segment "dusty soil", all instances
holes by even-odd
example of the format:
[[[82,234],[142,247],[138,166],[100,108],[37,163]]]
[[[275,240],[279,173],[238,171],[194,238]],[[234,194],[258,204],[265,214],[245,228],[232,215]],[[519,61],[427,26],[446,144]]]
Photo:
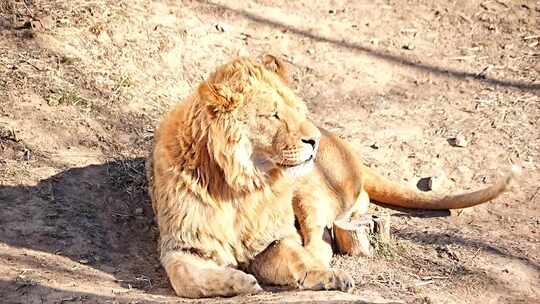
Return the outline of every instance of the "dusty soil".
[[[534,303],[540,298],[540,168],[540,4],[536,1],[485,0],[431,1],[413,0],[307,1],[301,2],[262,0],[245,2],[110,0],[75,1],[43,0],[26,1],[0,0],[0,298],[2,303],[165,303],[182,301],[174,296],[156,256],[156,230],[144,185],[144,158],[160,115],[191,92],[198,82],[218,65],[240,54],[258,56],[269,51],[290,63],[294,89],[307,101],[315,121],[348,139],[369,164],[394,179],[415,186],[420,178],[443,172],[448,176],[440,190],[475,189],[493,181],[500,171],[519,163],[525,170],[519,185],[493,202],[458,213],[392,210],[393,244],[374,259],[336,257],[333,264],[352,273],[358,283],[353,296],[335,292],[267,292],[257,296],[210,300],[206,302],[314,302],[339,303],[359,301],[357,295],[395,299],[413,303]],[[469,141],[466,147],[452,147],[447,140],[461,133]]]

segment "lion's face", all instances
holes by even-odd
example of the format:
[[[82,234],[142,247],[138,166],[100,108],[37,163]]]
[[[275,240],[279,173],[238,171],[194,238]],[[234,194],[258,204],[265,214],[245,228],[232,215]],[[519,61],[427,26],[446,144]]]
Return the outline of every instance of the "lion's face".
[[[282,71],[274,71],[261,64],[257,64],[246,58],[227,64],[216,71],[199,91],[201,98],[207,102],[208,115],[212,122],[210,127],[211,137],[210,148],[216,160],[222,168],[227,167],[227,173],[240,170],[249,171],[253,169],[264,172],[276,168],[282,169],[291,175],[302,175],[312,168],[317,151],[321,134],[307,116],[307,109],[303,101],[295,95],[287,85]],[[283,63],[276,63],[279,67],[283,67]],[[227,156],[232,155],[233,159]]]
[[[307,117],[307,110],[303,102],[287,87],[283,83],[277,88],[275,83],[270,83],[262,81],[256,85],[244,107],[240,109],[239,116],[244,126],[252,147],[251,159],[257,167],[263,168],[270,163],[281,168],[294,175],[302,174],[311,169],[316,155],[321,134],[311,121]]]

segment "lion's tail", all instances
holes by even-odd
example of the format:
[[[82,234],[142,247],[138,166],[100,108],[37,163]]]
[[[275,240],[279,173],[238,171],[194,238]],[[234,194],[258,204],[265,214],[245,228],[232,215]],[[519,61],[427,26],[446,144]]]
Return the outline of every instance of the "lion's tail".
[[[429,192],[424,192],[393,182],[389,180],[367,167],[363,167],[364,179],[364,188],[373,200],[390,205],[407,208],[440,210],[441,209],[455,209],[466,208],[490,201],[506,190],[511,180],[515,179],[521,172],[520,166],[513,166],[509,173],[492,185],[480,190],[466,193],[449,195],[440,194]]]

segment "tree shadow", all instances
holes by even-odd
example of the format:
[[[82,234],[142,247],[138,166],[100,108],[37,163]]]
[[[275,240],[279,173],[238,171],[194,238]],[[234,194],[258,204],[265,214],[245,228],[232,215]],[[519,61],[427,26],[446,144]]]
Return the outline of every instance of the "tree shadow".
[[[233,13],[233,14],[261,24],[286,30],[291,33],[309,38],[319,42],[329,43],[335,45],[357,52],[362,53],[397,64],[409,67],[436,75],[454,78],[462,80],[474,80],[482,83],[504,87],[519,89],[523,91],[536,92],[540,91],[540,83],[531,83],[507,79],[499,79],[491,77],[478,73],[468,72],[436,65],[421,63],[387,52],[379,50],[357,43],[335,38],[327,37],[296,28],[286,23],[279,21],[270,19],[244,10],[233,8],[224,4],[211,2],[206,0],[197,0],[200,4],[211,6]]]
[[[159,260],[157,242],[159,235],[147,191],[144,158],[134,158],[75,168],[71,168],[43,180],[33,186],[0,186],[0,245],[5,244],[19,249],[37,251],[68,258],[77,263],[85,265],[113,276],[115,282],[134,293],[143,292],[152,297],[175,297]],[[9,280],[0,280],[0,299],[12,299],[14,303],[34,303],[49,302],[48,294],[57,301],[101,303],[119,300],[128,302],[129,298],[104,296],[80,291],[57,289],[40,284],[41,281]],[[9,261],[21,267],[38,270],[38,275],[43,272],[52,272],[57,276],[84,276],[86,280],[96,282],[104,278],[98,274],[74,271],[69,265],[37,258],[35,254],[18,254],[0,253],[0,261]],[[265,291],[272,294],[263,294],[264,300],[274,303],[288,302],[297,303],[287,296],[298,291],[288,287],[264,286]],[[239,300],[216,298],[208,303],[235,303]],[[303,296],[324,299],[324,294],[314,293]],[[326,300],[319,303],[343,303],[343,301]],[[258,302],[257,296],[253,296],[253,303]]]
[[[108,163],[77,168],[72,168],[40,181],[36,186],[0,186],[0,241],[10,246],[35,250],[63,256],[77,262],[111,274],[123,285],[144,290],[151,293],[158,288],[168,286],[165,274],[160,265],[157,249],[158,231],[153,219],[153,213],[146,191],[143,158],[114,161]],[[22,264],[32,264],[32,258]],[[10,257],[16,259],[25,257]]]

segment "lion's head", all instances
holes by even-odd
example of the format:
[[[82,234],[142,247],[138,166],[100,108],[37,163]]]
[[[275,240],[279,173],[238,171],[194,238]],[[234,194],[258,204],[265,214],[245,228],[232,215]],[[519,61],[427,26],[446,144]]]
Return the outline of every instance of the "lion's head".
[[[263,64],[259,64],[250,59],[240,58],[222,66],[207,79],[198,89],[198,102],[203,103],[208,124],[208,137],[207,148],[209,153],[222,170],[229,185],[242,185],[247,180],[277,171],[295,175],[303,174],[312,168],[317,151],[321,134],[315,125],[308,119],[306,104],[288,87],[285,65],[272,56],[266,55]]]

